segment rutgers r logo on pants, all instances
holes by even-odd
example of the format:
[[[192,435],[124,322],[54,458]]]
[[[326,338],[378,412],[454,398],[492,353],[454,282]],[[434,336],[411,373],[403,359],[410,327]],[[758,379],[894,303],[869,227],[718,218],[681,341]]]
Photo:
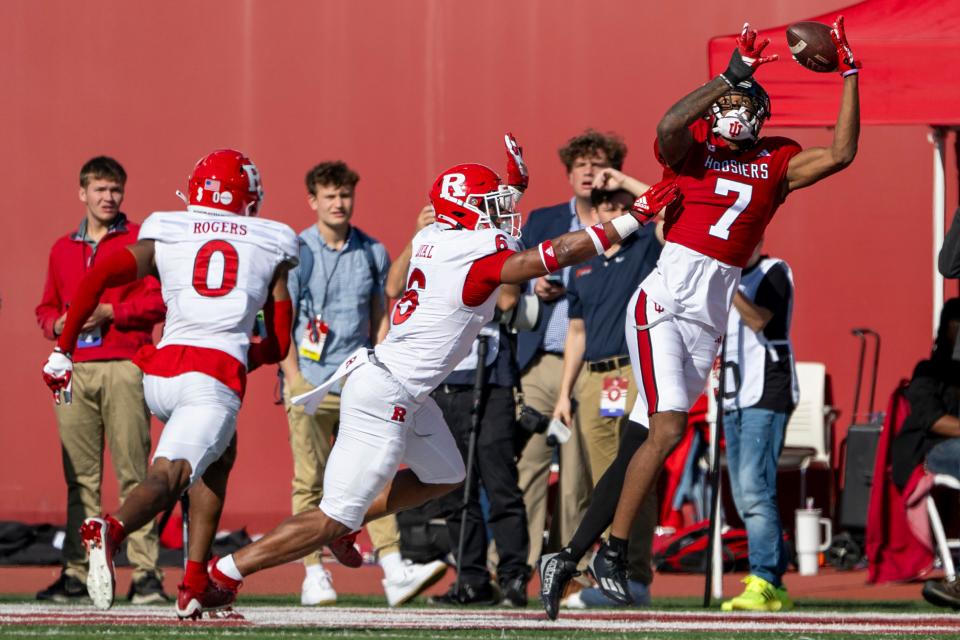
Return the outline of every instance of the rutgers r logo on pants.
[[[401,423],[405,423],[406,408],[398,406],[393,406],[393,414],[390,421]]]

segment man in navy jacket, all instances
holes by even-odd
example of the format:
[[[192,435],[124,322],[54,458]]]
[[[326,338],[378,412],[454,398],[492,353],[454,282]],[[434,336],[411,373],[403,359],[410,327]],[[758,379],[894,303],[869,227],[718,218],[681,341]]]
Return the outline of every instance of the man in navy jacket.
[[[588,130],[572,138],[558,152],[564,164],[573,193],[569,201],[532,211],[522,231],[521,240],[525,247],[532,247],[559,234],[584,228],[597,222],[590,200],[592,182],[601,170],[608,167],[621,168],[628,148],[617,135]],[[530,282],[530,289],[541,300],[540,321],[534,330],[520,333],[518,339],[518,361],[521,372],[525,404],[548,416],[552,415],[560,390],[563,367],[563,351],[568,322],[566,288],[570,276],[569,268]],[[534,564],[542,553],[544,528],[547,509],[547,483],[553,451],[544,434],[536,434],[527,443],[518,465],[520,486],[524,493],[530,536],[530,565]],[[570,440],[560,446],[560,490],[559,513],[553,515],[559,522],[558,533],[561,540],[567,540],[574,532],[586,508],[592,484],[585,450],[578,427],[574,423]]]

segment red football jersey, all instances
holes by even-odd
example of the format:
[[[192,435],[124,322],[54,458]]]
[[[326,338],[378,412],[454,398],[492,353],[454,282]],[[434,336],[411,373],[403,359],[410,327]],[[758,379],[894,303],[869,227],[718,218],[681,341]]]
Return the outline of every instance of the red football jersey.
[[[750,149],[741,153],[734,153],[722,138],[714,135],[708,120],[700,119],[690,126],[694,141],[678,174],[664,164],[664,178],[674,178],[682,195],[679,203],[666,210],[664,231],[666,239],[730,265],[744,267],[782,200],[782,185],[789,160],[802,150],[797,142],[784,137],[763,137]],[[664,163],[655,142],[655,152],[659,162]]]

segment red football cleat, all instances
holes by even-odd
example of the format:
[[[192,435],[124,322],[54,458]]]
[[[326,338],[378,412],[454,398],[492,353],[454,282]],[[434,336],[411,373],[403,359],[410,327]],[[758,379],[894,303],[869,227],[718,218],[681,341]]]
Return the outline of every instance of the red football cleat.
[[[352,568],[357,568],[363,565],[363,558],[355,544],[359,531],[358,530],[340,537],[329,544],[328,547],[336,559],[343,565]]]
[[[107,515],[102,518],[87,518],[80,529],[81,540],[88,554],[89,562],[89,569],[87,581],[87,588],[90,598],[98,609],[108,609],[113,605],[115,588],[115,576],[113,558],[124,536],[123,526],[113,517]]]
[[[236,591],[223,588],[217,584],[211,579],[203,592],[197,592],[186,585],[182,584],[178,586],[178,595],[176,607],[177,616],[181,619],[200,619],[204,612],[216,612],[229,609],[235,600],[237,595]]]

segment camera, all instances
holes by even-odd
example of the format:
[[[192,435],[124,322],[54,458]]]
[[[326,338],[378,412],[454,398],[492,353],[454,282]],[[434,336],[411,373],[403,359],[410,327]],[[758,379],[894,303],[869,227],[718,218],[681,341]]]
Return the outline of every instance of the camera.
[[[563,422],[545,415],[528,405],[523,405],[517,422],[520,428],[524,430],[527,438],[538,433],[547,433],[547,445],[553,446],[567,442],[570,436],[570,431]]]
[[[517,423],[520,427],[530,435],[538,433],[545,433],[551,419],[528,405],[522,405]]]

